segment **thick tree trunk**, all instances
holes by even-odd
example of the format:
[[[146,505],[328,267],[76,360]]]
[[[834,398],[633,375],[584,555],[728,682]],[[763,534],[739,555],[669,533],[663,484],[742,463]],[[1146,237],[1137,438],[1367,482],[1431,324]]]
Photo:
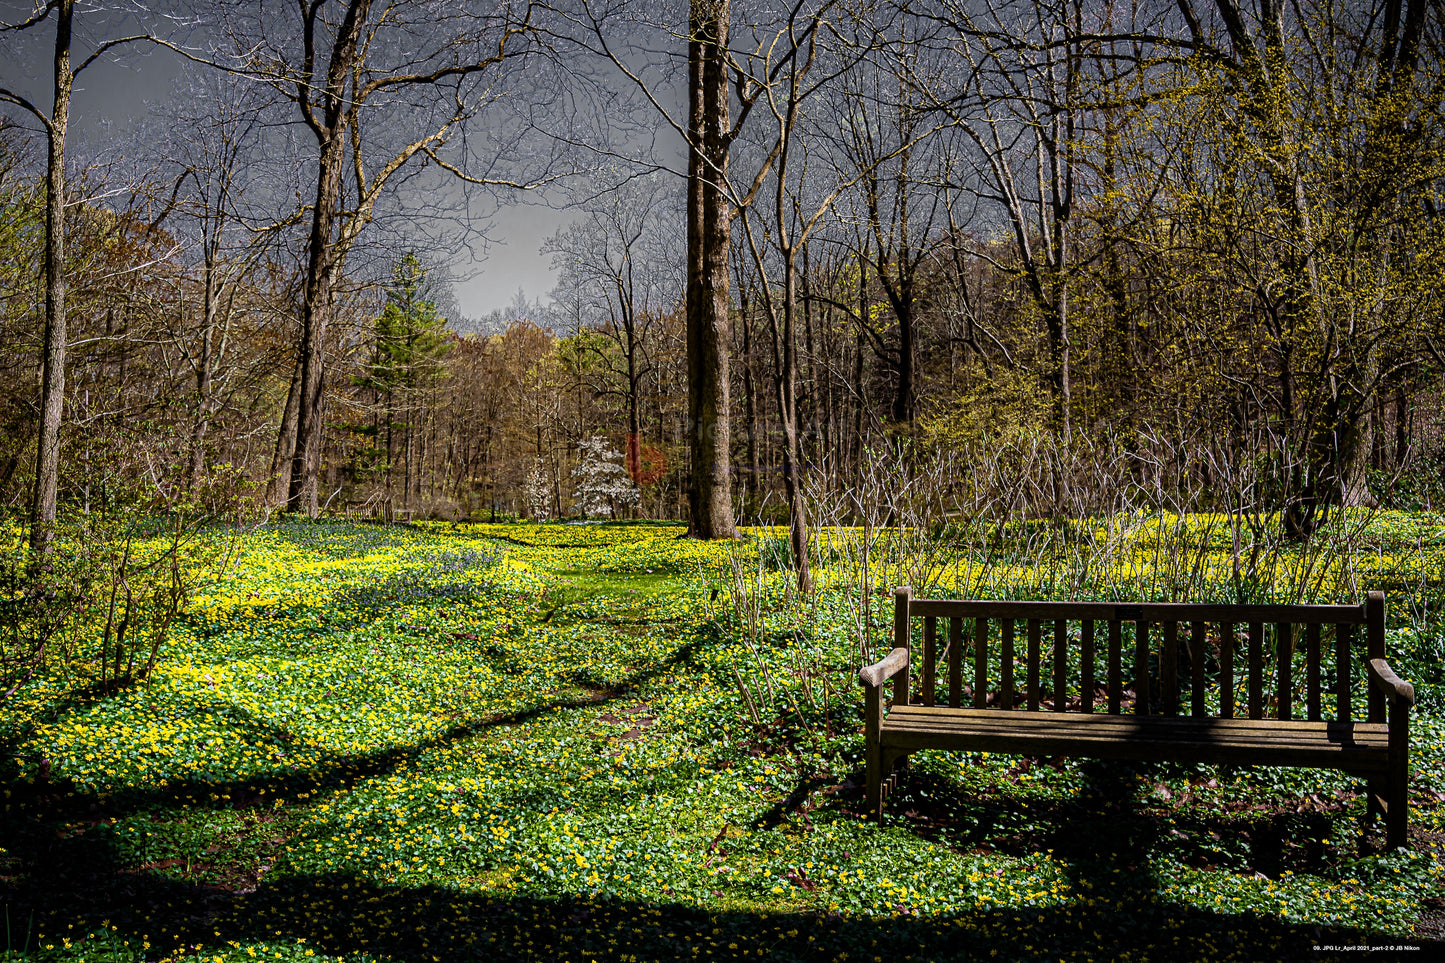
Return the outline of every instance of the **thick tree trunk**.
[[[278,507],[285,502],[289,488],[292,464],[296,443],[296,432],[300,393],[301,369],[298,361],[294,366],[287,397],[278,431],[270,473],[271,479],[268,491],[268,505]]]
[[[899,351],[896,390],[892,408],[892,418],[901,431],[910,432],[914,417],[914,383],[915,325],[911,301],[912,293],[909,285],[899,287],[900,297],[896,298],[893,305],[899,328]]]
[[[190,452],[185,481],[186,490],[194,496],[199,490],[204,468],[204,447],[213,412],[213,376],[216,323],[220,298],[216,288],[213,265],[208,263],[205,268],[203,304],[203,322],[201,351],[197,374],[197,404],[190,442]]]
[[[1378,506],[1378,501],[1370,490],[1368,482],[1368,471],[1376,434],[1374,410],[1366,409],[1340,427],[1338,449],[1340,460],[1340,495],[1342,507],[1372,507]]]
[[[61,428],[63,417],[68,330],[66,310],[65,241],[66,145],[69,108],[73,79],[69,60],[74,7],[73,0],[60,0],[57,6],[57,23],[54,53],[54,103],[49,121],[47,171],[45,275],[45,321],[41,383],[41,404],[35,482],[30,515],[32,549],[40,553],[48,551],[56,522]]]
[[[690,535],[701,539],[734,538],[737,534],[732,508],[730,484],[729,282],[728,263],[731,212],[724,188],[728,153],[729,93],[726,60],[730,0],[692,0],[690,23],[690,116],[689,121],[687,338],[689,417],[688,442],[691,456]]]
[[[344,140],[334,135],[323,147],[313,210],[303,302],[300,350],[300,385],[296,442],[287,501],[288,511],[315,516],[318,508],[318,475],[321,461],[322,429],[321,405],[324,377],[324,355],[329,317],[333,259],[333,235],[338,195],[344,167]]]
[[[1072,391],[1071,366],[1071,341],[1069,328],[1068,297],[1066,284],[1060,279],[1055,283],[1053,303],[1046,306],[1046,325],[1048,333],[1050,356],[1050,384],[1055,404],[1054,421],[1067,445],[1071,431]],[[1067,263],[1061,255],[1060,265]],[[1060,226],[1061,235],[1064,229]]]

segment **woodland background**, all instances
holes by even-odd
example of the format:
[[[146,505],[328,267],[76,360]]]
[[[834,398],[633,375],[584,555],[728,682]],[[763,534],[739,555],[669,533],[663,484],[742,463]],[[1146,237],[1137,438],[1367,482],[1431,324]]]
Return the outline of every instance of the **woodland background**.
[[[606,514],[688,519],[698,408],[689,402],[689,356],[722,379],[730,496],[741,519],[806,521],[796,489],[847,491],[873,449],[954,456],[959,478],[998,477],[989,498],[1028,502],[1028,514],[1077,516],[1121,506],[1098,468],[1159,508],[1280,511],[1288,529],[1307,536],[1335,505],[1437,506],[1442,498],[1441,341],[1445,310],[1443,9],[1423,0],[1089,4],[1064,0],[801,3],[789,6],[504,4],[479,11],[454,3],[205,4],[154,22],[139,8],[58,1],[5,28],[0,42],[56,52],[51,108],[9,88],[0,144],[0,505],[42,518],[39,481],[52,469],[63,509],[138,498],[167,506],[248,486],[264,508],[460,518],[576,515],[579,442],[608,438],[639,492],[612,502]],[[524,195],[576,215],[547,245],[560,279],[547,299],[481,318],[464,318],[450,292],[449,255],[486,228],[485,211]],[[160,47],[186,58],[183,78],[129,141],[66,137],[63,108],[85,67]],[[685,294],[700,272],[687,224],[702,208],[681,168],[686,154],[698,179],[725,196],[726,261],[712,261],[722,359],[696,356]],[[698,98],[705,62],[720,69],[724,103],[706,134]],[[50,469],[40,454],[48,423],[60,445]],[[307,431],[318,439],[314,463],[301,457]]]

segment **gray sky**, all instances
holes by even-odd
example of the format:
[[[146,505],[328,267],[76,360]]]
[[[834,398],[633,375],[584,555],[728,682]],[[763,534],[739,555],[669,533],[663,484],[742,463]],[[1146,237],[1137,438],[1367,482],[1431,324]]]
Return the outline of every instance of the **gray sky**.
[[[461,312],[475,318],[512,303],[520,287],[529,300],[545,299],[556,279],[548,257],[538,253],[543,241],[572,218],[569,214],[541,206],[519,205],[503,207],[487,226],[489,242],[485,258],[479,261],[464,249],[451,266],[455,277],[462,278],[454,287]],[[173,82],[184,69],[181,58],[163,51],[141,52],[138,48],[125,54],[124,64],[98,62],[82,74],[72,101],[71,142],[83,148],[84,142],[106,137],[108,129],[123,138],[144,115],[147,103],[166,97]],[[21,91],[44,110],[51,104],[49,71],[53,26],[40,26],[30,31],[25,47],[8,46],[18,57],[0,56],[0,85]],[[33,8],[30,3],[0,0],[0,20],[11,22],[24,18]],[[34,126],[33,118],[17,108],[8,112],[25,126]]]

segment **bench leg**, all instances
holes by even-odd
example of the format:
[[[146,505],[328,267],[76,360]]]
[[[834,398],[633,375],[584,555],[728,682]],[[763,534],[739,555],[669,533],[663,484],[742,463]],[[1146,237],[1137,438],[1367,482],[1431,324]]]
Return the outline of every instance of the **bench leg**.
[[[869,814],[876,820],[881,822],[882,814],[882,788],[883,784],[882,757],[881,749],[874,748],[868,754],[865,761],[866,769],[866,804]]]
[[[1367,824],[1372,824],[1377,816],[1381,817],[1385,825],[1388,849],[1394,849],[1406,845],[1408,825],[1408,794],[1407,783],[1403,773],[1392,771],[1386,774],[1370,777],[1367,784]]]
[[[1408,815],[1409,809],[1406,773],[1402,770],[1390,772],[1384,781],[1386,792],[1386,812],[1387,848],[1392,850],[1406,845],[1407,841]]]
[[[1377,817],[1384,816],[1386,810],[1385,803],[1385,778],[1380,776],[1371,776],[1367,778],[1366,797],[1367,801],[1366,824],[1373,825]]]
[[[885,751],[879,747],[866,761],[866,800],[868,811],[878,822],[882,821],[884,795],[896,785],[897,773],[907,769],[909,753],[900,751]]]

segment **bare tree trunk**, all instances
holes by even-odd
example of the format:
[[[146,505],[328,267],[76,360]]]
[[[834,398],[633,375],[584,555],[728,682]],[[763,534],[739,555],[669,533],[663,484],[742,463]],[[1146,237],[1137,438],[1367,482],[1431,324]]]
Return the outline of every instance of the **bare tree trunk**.
[[[298,360],[294,367],[278,433],[271,468],[271,479],[268,495],[268,505],[277,506],[284,504],[289,487],[292,465],[296,444],[296,432],[299,403],[301,370]]]
[[[1368,470],[1377,432],[1375,411],[1371,409],[1363,412],[1357,418],[1348,420],[1341,427],[1340,455],[1341,459],[1341,504],[1346,507],[1378,507],[1378,501],[1370,490],[1368,482]]]
[[[809,531],[803,494],[802,457],[799,433],[799,413],[797,393],[797,368],[795,327],[797,308],[797,278],[793,250],[784,253],[783,323],[781,332],[774,328],[775,339],[781,336],[781,362],[777,378],[780,413],[784,435],[783,468],[785,491],[789,506],[790,538],[799,592],[810,595],[813,587],[808,556]]]
[[[330,308],[333,253],[332,241],[338,194],[344,167],[344,141],[334,133],[324,146],[318,178],[309,243],[308,262],[303,302],[300,350],[300,386],[296,443],[287,502],[288,511],[315,516],[318,508],[318,475],[321,458],[322,432],[321,403],[322,399],[324,354]]]
[[[219,295],[217,291],[212,253],[208,247],[206,254],[207,262],[204,271],[203,315],[202,343],[197,376],[197,405],[190,443],[190,453],[185,480],[185,488],[193,495],[198,491],[204,467],[204,447],[213,411],[213,379],[216,321],[219,310]]]
[[[414,409],[408,407],[403,409],[403,414],[406,419],[404,423],[404,458],[402,506],[405,510],[411,507],[413,476],[416,457],[415,448]]]
[[[1396,388],[1394,402],[1394,434],[1393,467],[1398,471],[1404,469],[1408,461],[1410,434],[1410,411],[1406,388],[1402,386]]]
[[[743,488],[746,506],[748,498],[755,498],[760,485],[757,439],[758,432],[755,397],[756,391],[751,336],[750,304],[745,296],[741,305],[740,318],[743,328],[744,375],[743,379],[746,438],[747,475]]]
[[[688,281],[686,302],[689,412],[689,446],[692,464],[690,499],[690,535],[704,539],[737,537],[730,491],[729,275],[728,262],[731,212],[724,188],[728,156],[729,94],[726,55],[730,0],[692,0],[690,19],[690,95],[688,197]]]
[[[394,417],[393,396],[388,391],[386,405],[386,441],[384,497],[383,510],[383,520],[389,524],[392,520],[392,514],[394,506],[394,429],[395,421]]]
[[[69,64],[74,6],[73,0],[61,0],[57,5],[57,23],[54,53],[54,102],[48,125],[45,275],[46,279],[44,344],[41,380],[41,414],[37,447],[36,476],[30,515],[32,549],[43,554],[49,548],[56,519],[61,426],[64,406],[65,368],[68,343],[65,262],[65,161],[69,106],[74,77]]]

